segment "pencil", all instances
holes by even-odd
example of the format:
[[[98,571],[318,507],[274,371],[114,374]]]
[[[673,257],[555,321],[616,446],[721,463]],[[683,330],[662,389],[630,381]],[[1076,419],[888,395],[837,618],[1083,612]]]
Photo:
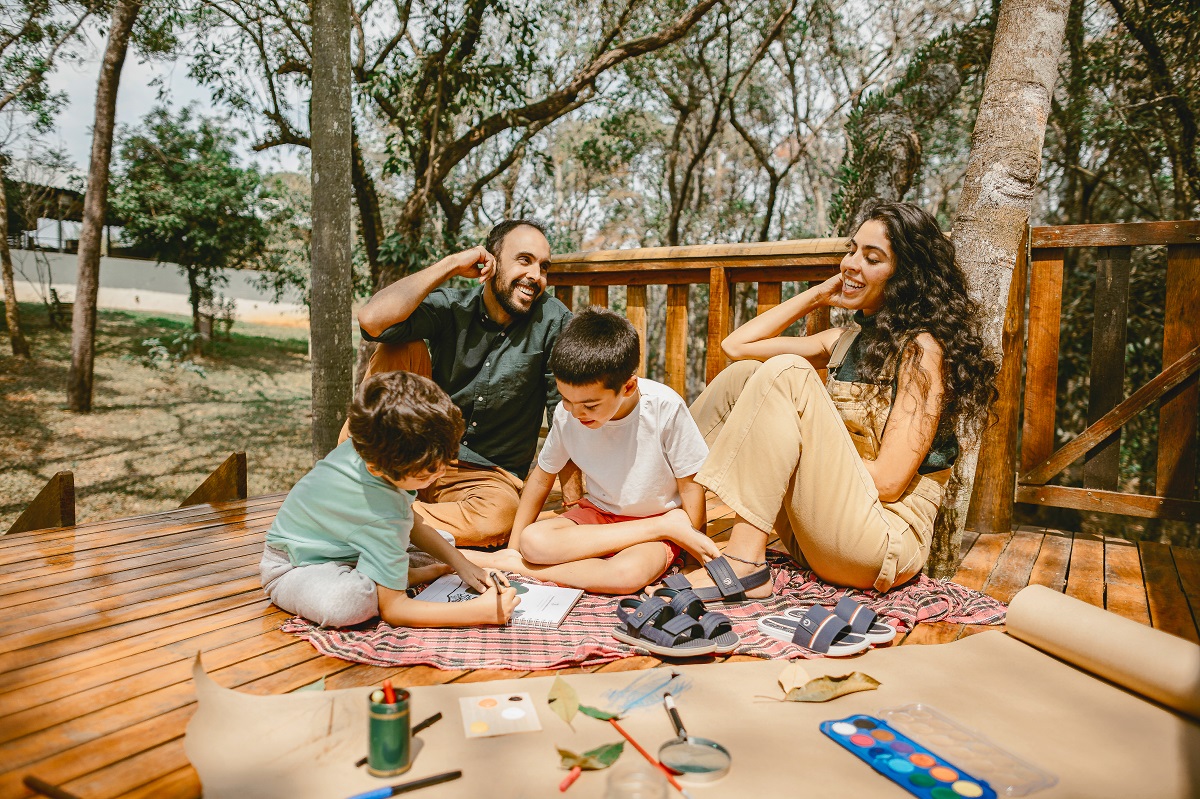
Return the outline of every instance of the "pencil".
[[[666,777],[669,783],[687,799],[692,799],[690,795],[678,782],[670,770],[659,762],[620,726],[615,718],[609,718],[609,722],[623,738],[627,741],[652,765],[661,770]]]

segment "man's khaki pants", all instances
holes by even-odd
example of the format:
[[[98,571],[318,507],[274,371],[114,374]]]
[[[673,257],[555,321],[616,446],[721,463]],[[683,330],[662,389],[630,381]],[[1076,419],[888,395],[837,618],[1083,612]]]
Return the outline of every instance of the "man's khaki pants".
[[[418,501],[413,504],[414,510],[430,525],[453,535],[458,546],[488,546],[506,542],[511,531],[523,482],[505,469],[452,461],[445,474],[430,486],[418,492]],[[432,367],[429,351],[422,340],[398,345],[378,344],[365,376],[391,371],[407,371],[427,377],[432,377]]]
[[[823,580],[840,585],[885,591],[917,574],[929,551],[909,524],[881,504],[873,481],[855,447],[843,421],[815,369],[801,356],[777,356],[765,362],[739,361],[722,371],[690,408],[711,453],[696,478],[754,527],[768,534],[773,528],[797,563],[806,564]]]

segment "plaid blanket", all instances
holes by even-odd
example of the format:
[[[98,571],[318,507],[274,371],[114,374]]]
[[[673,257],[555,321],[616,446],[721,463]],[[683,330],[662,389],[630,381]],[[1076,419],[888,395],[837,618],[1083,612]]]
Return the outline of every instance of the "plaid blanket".
[[[598,664],[649,653],[616,640],[610,633],[618,622],[616,614],[617,597],[585,594],[558,630],[521,626],[462,628],[394,628],[381,621],[372,626],[344,629],[323,629],[297,616],[284,624],[282,630],[308,640],[322,654],[371,665],[388,666],[425,664],[444,669],[502,669],[539,670]],[[742,642],[735,654],[782,659],[814,657],[812,652],[758,633],[756,619],[791,607],[818,604],[832,608],[847,593],[875,610],[881,618],[904,631],[919,623],[939,621],[987,625],[1003,623],[1007,606],[995,599],[952,582],[934,580],[924,576],[886,594],[832,587],[786,560],[774,562],[774,594],[770,599],[729,606],[710,605],[729,617]]]

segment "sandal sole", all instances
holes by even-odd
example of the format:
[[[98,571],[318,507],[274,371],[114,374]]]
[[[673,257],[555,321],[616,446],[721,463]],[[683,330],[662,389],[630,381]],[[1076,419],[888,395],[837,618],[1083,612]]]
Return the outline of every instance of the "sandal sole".
[[[655,643],[636,636],[619,627],[612,630],[612,635],[616,639],[632,646],[644,649],[655,655],[665,657],[693,657],[713,654],[718,651],[715,643],[711,640],[701,639],[707,646],[664,647]]]

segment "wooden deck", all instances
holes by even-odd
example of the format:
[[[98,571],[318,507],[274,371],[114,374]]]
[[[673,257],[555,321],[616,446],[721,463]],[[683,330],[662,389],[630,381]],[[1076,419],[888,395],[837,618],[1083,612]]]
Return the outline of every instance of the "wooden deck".
[[[286,616],[263,597],[256,572],[264,535],[284,495],[280,494],[219,505],[202,505],[154,515],[0,537],[0,797],[32,796],[21,781],[30,774],[86,799],[121,796],[190,797],[201,794],[198,779],[183,753],[183,730],[195,707],[190,675],[191,657],[203,650],[205,665],[220,684],[259,694],[285,693],[324,678],[329,689],[377,684],[386,677],[407,686],[516,677],[522,672],[441,671],[428,667],[376,668],[320,656],[309,644],[277,631]],[[1200,641],[1200,551],[1096,538],[1051,530],[1024,528],[1014,533],[971,536],[955,580],[1006,601],[1030,582],[1042,584],[1193,641]],[[919,625],[900,644],[942,643],[978,630],[961,625]],[[659,665],[657,658],[633,658],[598,667],[600,671],[645,669]],[[710,505],[711,528],[717,533],[729,526],[728,508]]]

